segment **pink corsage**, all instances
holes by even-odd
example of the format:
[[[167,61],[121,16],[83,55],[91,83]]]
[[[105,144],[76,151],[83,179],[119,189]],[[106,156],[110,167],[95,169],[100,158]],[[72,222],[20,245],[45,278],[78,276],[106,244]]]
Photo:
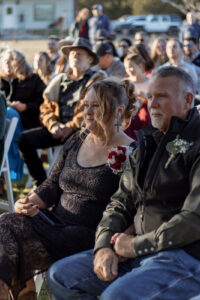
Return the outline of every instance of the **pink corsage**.
[[[111,148],[111,150],[108,155],[108,159],[107,162],[108,166],[112,169],[113,173],[117,174],[121,172],[125,169],[128,159],[129,155],[132,153],[133,149],[133,148],[128,146],[122,145],[123,146],[118,146],[115,148]]]

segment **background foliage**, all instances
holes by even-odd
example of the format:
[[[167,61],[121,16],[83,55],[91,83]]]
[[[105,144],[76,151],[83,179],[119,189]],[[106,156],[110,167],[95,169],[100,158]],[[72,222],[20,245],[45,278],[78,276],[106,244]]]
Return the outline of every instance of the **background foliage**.
[[[91,9],[92,5],[98,3],[102,4],[102,5],[104,9],[104,13],[109,16],[110,19],[114,20],[123,15],[140,15],[153,13],[158,14],[163,13],[161,14],[175,13],[182,14],[182,15],[184,19],[184,14],[177,8],[167,3],[163,3],[162,1],[158,0],[102,0],[77,0],[77,11],[84,7]],[[173,2],[179,5],[180,5],[184,2],[181,0],[173,0]],[[198,1],[199,3],[199,0],[192,0],[194,1]],[[187,0],[188,3],[191,0]]]

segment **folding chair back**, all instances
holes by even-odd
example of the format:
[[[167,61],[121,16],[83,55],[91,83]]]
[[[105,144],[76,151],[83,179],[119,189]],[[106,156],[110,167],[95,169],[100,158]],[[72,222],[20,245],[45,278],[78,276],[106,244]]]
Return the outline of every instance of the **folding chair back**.
[[[18,120],[18,118],[14,117],[10,120],[10,121],[8,126],[4,144],[4,153],[2,163],[0,167],[0,175],[3,173],[5,177],[6,186],[7,200],[9,202],[0,201],[0,209],[7,210],[11,212],[14,211],[14,200],[12,188],[12,185],[10,177],[10,170],[8,158],[8,152],[14,135]]]

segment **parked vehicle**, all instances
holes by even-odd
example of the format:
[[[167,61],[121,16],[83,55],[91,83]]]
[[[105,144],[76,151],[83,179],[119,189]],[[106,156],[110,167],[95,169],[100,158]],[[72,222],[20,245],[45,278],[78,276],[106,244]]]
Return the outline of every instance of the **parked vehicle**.
[[[134,22],[144,22],[146,18],[146,16],[131,16],[127,17],[124,21],[120,22],[119,22],[111,29],[116,33],[128,34],[131,28],[132,24],[134,24]]]
[[[134,17],[129,15],[128,15],[124,15],[119,18],[115,20],[112,20],[111,23],[111,31],[115,32],[115,28],[119,25],[124,23],[125,22],[131,17]]]
[[[179,32],[181,25],[182,21],[180,17],[177,15],[147,15],[144,21],[138,20],[134,20],[131,25],[129,29],[129,33],[134,33],[138,31],[143,30],[149,33],[165,33],[169,35],[177,35]]]
[[[130,16],[123,22],[118,23],[113,30],[117,33],[128,34],[133,34],[138,31],[145,31],[149,33],[165,33],[169,35],[177,35],[179,32],[181,25],[182,21],[179,15],[167,15],[165,14],[161,15],[157,15],[149,14],[151,15],[134,16]]]

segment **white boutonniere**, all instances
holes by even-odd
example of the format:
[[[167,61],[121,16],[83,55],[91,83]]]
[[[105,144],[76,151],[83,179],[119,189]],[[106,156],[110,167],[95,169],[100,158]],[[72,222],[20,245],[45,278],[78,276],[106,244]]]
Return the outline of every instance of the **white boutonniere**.
[[[170,156],[165,165],[165,169],[169,166],[170,162],[174,159],[176,155],[181,154],[182,154],[186,153],[193,144],[193,142],[189,142],[183,139],[181,139],[179,135],[178,135],[175,140],[174,140],[170,142],[166,145],[166,149],[170,154]]]

